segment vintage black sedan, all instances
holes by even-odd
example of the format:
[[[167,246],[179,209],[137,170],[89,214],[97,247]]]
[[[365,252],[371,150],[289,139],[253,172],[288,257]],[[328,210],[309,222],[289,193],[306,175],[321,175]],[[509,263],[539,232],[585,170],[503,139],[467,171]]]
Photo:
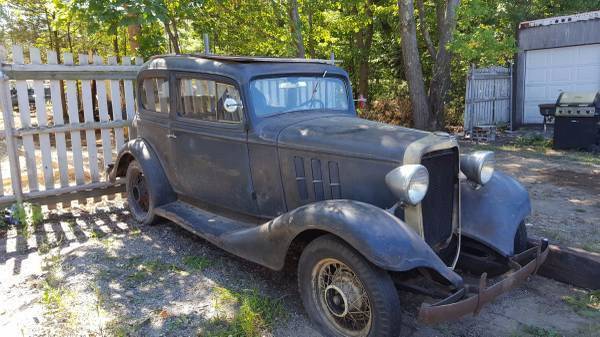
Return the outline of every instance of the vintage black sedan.
[[[424,323],[433,323],[480,311],[481,306],[526,280],[547,257],[547,241],[529,247],[524,220],[531,210],[527,191],[515,179],[495,170],[493,152],[460,153],[457,139],[443,132],[430,133],[357,118],[347,72],[327,61],[198,55],[170,55],[151,58],[142,68],[138,77],[138,111],[131,131],[133,137],[120,152],[109,173],[113,181],[125,176],[128,203],[133,217],[142,224],[152,224],[159,218],[166,218],[231,253],[277,271],[288,265],[297,266],[300,295],[307,313],[322,332],[329,336],[393,336],[398,334],[401,308],[397,287],[412,289],[440,298],[438,303],[421,305],[419,317]],[[458,269],[482,275],[477,285],[470,285],[457,273]],[[506,275],[488,288],[486,278],[489,273]]]

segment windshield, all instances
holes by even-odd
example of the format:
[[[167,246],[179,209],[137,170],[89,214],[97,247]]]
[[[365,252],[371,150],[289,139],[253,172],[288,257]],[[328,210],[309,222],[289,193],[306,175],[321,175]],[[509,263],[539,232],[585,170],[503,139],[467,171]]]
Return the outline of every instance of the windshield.
[[[262,117],[294,111],[310,110],[321,109],[343,111],[348,111],[349,106],[347,90],[345,83],[341,78],[325,77],[326,73],[319,76],[292,76],[258,79],[251,82],[251,93],[254,111],[258,117]]]

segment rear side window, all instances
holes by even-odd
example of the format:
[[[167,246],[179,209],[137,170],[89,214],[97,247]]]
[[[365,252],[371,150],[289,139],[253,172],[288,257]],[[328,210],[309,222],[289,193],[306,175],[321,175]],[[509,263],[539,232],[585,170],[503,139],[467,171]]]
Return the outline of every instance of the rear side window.
[[[141,97],[142,107],[146,110],[162,113],[169,113],[169,88],[168,81],[164,78],[144,78],[141,93]]]
[[[188,78],[179,78],[179,114],[183,117],[202,120],[235,123],[240,122],[243,111],[239,92],[235,86],[208,79]]]

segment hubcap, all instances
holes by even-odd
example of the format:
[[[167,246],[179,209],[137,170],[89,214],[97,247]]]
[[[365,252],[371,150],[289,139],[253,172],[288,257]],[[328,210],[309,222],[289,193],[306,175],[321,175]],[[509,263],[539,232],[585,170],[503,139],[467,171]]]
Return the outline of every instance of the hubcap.
[[[316,279],[315,296],[318,303],[323,314],[334,327],[342,333],[349,336],[367,336],[371,327],[372,317],[370,302],[367,294],[362,283],[354,272],[346,264],[334,259],[324,259],[315,267],[314,274]]]
[[[147,213],[149,209],[149,194],[147,189],[147,185],[145,177],[141,171],[135,171],[132,175],[131,179],[128,181],[131,193],[130,200],[131,205],[137,213]]]

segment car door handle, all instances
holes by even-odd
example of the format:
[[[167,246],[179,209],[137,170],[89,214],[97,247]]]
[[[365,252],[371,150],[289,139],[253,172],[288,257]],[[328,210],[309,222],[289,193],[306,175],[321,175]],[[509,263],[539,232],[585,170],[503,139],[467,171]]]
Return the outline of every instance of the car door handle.
[[[174,139],[178,138],[177,137],[175,134],[169,133],[168,135],[167,133],[167,138]]]

